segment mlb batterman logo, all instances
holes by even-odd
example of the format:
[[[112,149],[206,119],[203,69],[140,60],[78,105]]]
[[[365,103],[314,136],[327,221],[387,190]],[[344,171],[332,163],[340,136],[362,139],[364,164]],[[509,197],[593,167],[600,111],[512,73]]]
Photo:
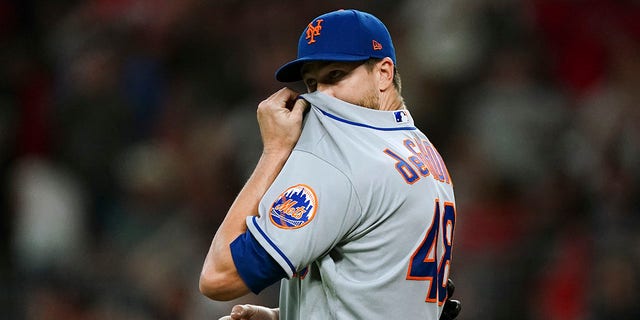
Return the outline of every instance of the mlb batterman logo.
[[[306,185],[302,184],[298,184],[287,189],[273,203],[270,210],[270,220],[277,227],[285,229],[295,229],[303,227],[311,221],[315,216],[317,208],[317,198],[313,189]]]
[[[406,110],[397,110],[399,111],[394,111],[394,114],[396,123],[400,124],[403,123],[407,123],[409,120],[408,114]]]

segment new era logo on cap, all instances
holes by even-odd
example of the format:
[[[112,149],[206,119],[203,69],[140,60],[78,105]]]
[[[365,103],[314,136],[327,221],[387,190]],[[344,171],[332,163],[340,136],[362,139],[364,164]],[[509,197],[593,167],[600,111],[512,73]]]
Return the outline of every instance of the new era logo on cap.
[[[383,49],[382,45],[378,42],[374,40],[372,40],[372,44],[373,50],[381,50]]]
[[[350,62],[363,61],[372,58],[382,58],[389,57],[396,64],[395,50],[388,30],[380,20],[371,14],[355,10],[338,10],[320,16],[310,22],[302,33],[299,39],[297,59],[293,60],[279,68],[276,73],[276,80],[283,82],[292,82],[301,80],[300,70],[303,64],[310,61],[333,61]]]

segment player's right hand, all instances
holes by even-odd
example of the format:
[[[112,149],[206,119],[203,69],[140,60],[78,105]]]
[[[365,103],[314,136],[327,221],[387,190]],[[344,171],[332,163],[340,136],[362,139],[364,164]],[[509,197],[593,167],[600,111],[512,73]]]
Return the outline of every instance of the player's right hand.
[[[254,305],[244,304],[246,305],[237,305],[233,307],[231,312],[229,316],[224,316],[218,320],[279,320],[279,309],[271,309],[266,307]]]
[[[298,99],[299,93],[291,89],[285,87],[272,95],[260,103],[257,110],[257,116],[263,143],[263,153],[274,153],[291,152],[300,137],[304,110],[308,107],[308,102],[302,99]]]

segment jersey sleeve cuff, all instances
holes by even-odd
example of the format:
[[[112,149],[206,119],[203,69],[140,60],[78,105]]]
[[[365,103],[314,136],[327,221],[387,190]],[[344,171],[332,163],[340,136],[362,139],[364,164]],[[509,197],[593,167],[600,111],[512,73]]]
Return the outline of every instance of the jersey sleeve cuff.
[[[248,229],[260,244],[281,267],[287,274],[287,278],[291,279],[296,272],[296,268],[283,252],[280,250],[260,227],[257,220],[259,218],[256,216],[247,217],[246,222]]]
[[[239,276],[253,293],[257,294],[267,287],[286,277],[286,274],[282,268],[256,240],[254,236],[249,232],[245,232],[234,240],[230,245],[231,254]]]

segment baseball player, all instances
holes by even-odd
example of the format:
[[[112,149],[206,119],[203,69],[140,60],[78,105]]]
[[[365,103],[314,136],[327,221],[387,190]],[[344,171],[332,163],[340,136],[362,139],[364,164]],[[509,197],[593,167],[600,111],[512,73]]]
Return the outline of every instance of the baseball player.
[[[215,235],[205,260],[200,280],[200,292],[215,300],[231,300],[252,292],[256,293],[282,279],[279,308],[273,309],[257,306],[235,306],[229,319],[439,319],[449,295],[447,290],[456,220],[456,209],[451,177],[440,154],[424,134],[416,127],[400,93],[400,79],[396,69],[395,52],[390,35],[382,22],[372,15],[357,10],[339,10],[319,16],[308,24],[299,39],[297,59],[277,69],[276,79],[282,82],[303,81],[309,92],[302,95],[288,88],[282,89],[258,105],[258,119],[264,146],[262,155],[252,175],[237,197]],[[460,308],[457,302],[448,317],[455,317]]]

